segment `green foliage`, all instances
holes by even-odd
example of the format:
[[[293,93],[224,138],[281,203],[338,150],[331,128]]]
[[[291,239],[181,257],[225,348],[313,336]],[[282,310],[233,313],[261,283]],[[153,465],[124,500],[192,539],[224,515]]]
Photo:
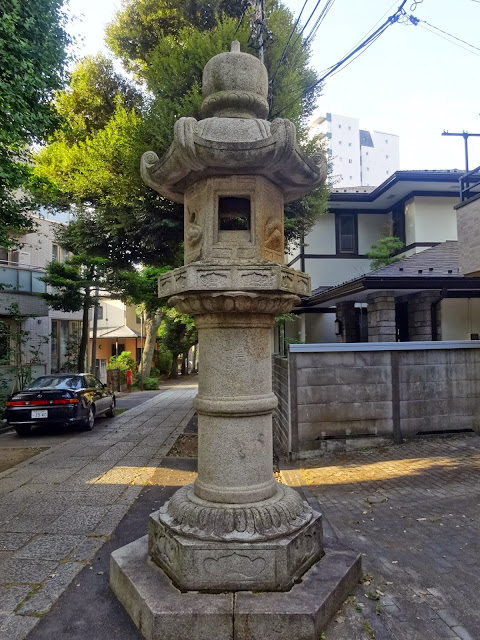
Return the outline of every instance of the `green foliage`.
[[[179,312],[173,308],[169,308],[165,310],[159,332],[160,342],[172,355],[172,364],[171,373],[172,377],[176,377],[176,367],[177,359],[180,354],[186,355],[191,347],[198,342],[198,335],[193,318],[185,314]]]
[[[50,286],[51,290],[41,295],[53,309],[70,312],[83,310],[82,331],[78,351],[77,368],[78,372],[84,369],[88,344],[88,310],[95,305],[96,301],[93,293],[94,289],[104,283],[106,270],[105,260],[97,257],[90,257],[86,251],[74,256],[63,263],[53,261],[47,265],[45,277],[40,278]]]
[[[115,72],[112,61],[101,54],[95,56],[87,56],[79,61],[71,75],[69,85],[66,90],[57,93],[56,100],[57,111],[63,122],[62,132],[66,140],[73,143],[83,140],[106,127],[121,105],[126,111],[141,108],[143,99],[140,92],[126,79]]]
[[[383,267],[398,261],[400,258],[396,257],[393,255],[404,247],[404,243],[397,237],[387,236],[389,237],[383,237],[373,244],[370,250],[367,254],[367,256],[370,260],[370,267],[372,271]]]
[[[66,21],[62,0],[0,0],[0,213],[0,247],[14,244],[13,234],[31,230],[34,226],[28,214],[33,202],[26,192],[30,176],[28,147],[44,139],[59,120],[52,103],[52,93],[63,86],[65,77],[66,48],[70,41],[65,29]]]
[[[163,343],[157,341],[157,349],[154,355],[156,366],[160,375],[167,375],[170,373],[172,364],[172,354]],[[152,369],[153,372],[153,366]]]
[[[159,383],[158,378],[154,377],[148,377],[143,380],[143,386],[144,390],[154,390],[158,389]]]
[[[39,338],[31,332],[24,329],[23,324],[27,318],[32,317],[20,314],[18,304],[13,302],[7,309],[8,321],[0,320],[0,344],[4,345],[3,355],[0,359],[3,374],[0,379],[0,402],[10,392],[21,390],[31,381],[33,367],[44,364],[42,357],[42,346],[48,343],[48,338]],[[10,390],[8,387],[7,377],[12,378],[13,382]]]
[[[123,351],[117,356],[112,356],[109,360],[107,364],[107,369],[120,369],[124,371],[130,370],[134,371],[136,363],[130,351]]]

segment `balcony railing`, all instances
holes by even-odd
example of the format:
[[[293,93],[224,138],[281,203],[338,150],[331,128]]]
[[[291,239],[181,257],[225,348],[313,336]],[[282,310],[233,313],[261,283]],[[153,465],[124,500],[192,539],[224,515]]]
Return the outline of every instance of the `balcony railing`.
[[[473,170],[461,176],[460,181],[460,195],[461,203],[475,196],[480,194],[480,166]]]
[[[19,265],[6,264],[6,261],[0,261],[0,289],[7,293],[8,292],[34,293],[38,294],[46,292],[46,284],[39,279],[45,276],[45,272],[37,267],[17,264]]]

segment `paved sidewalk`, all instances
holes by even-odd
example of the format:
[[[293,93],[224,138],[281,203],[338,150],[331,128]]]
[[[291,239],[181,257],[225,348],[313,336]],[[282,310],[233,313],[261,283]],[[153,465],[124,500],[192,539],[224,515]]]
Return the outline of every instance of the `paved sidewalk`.
[[[85,588],[93,590],[84,604],[99,620],[91,639],[138,640],[138,632],[118,609],[118,604],[108,589],[108,557],[112,546],[124,544],[131,534],[137,537],[135,511],[147,522],[147,514],[182,482],[190,481],[194,469],[180,460],[160,464],[194,413],[190,405],[197,385],[182,382],[164,387],[158,396],[83,435],[64,442],[0,475],[0,640],[23,640],[46,614],[46,618],[31,635],[46,640],[52,637],[85,639],[85,626],[94,622],[72,605]],[[327,536],[331,523],[345,544],[363,553],[364,581],[325,631],[326,640],[393,640],[480,639],[480,507],[480,437],[419,442],[328,457],[303,464],[301,472],[295,469],[281,471],[285,482],[316,494],[322,505]],[[117,621],[115,634],[102,636],[102,621]],[[48,613],[63,593],[67,592],[53,612]],[[97,608],[90,604],[95,597],[101,598]]]
[[[356,591],[355,598],[341,615],[339,623],[332,623],[326,636],[327,640],[361,638],[390,638],[394,640],[480,639],[480,437],[471,437],[418,442],[346,454],[337,454],[315,461],[303,462],[302,474],[303,481],[319,500],[330,523],[335,527],[340,538],[350,547],[362,553],[365,582]],[[363,632],[352,635],[348,618],[363,617],[356,607],[364,607],[365,616]],[[291,483],[295,481],[295,474],[289,473]]]
[[[136,499],[155,474],[157,467],[193,415],[192,400],[197,391],[196,384],[180,383],[162,387],[161,393],[145,403],[97,426],[93,431],[58,445],[0,475],[0,640],[22,640],[49,610],[79,573],[93,558],[100,548],[109,538]]]

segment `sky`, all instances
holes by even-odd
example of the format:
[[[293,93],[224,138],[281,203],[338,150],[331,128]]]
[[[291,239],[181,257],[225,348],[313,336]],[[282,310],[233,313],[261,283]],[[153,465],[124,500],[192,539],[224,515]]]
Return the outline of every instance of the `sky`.
[[[360,128],[396,134],[400,137],[400,169],[465,169],[463,138],[441,136],[442,131],[480,133],[480,85],[478,73],[480,58],[480,0],[407,0],[404,10],[422,21],[418,26],[394,24],[370,47],[347,67],[327,80],[318,103],[317,115],[329,112],[360,119]],[[311,65],[320,72],[338,61],[360,41],[375,25],[394,13],[402,0],[340,0],[334,0],[331,9],[322,23],[312,46]],[[69,29],[78,39],[77,56],[107,51],[103,43],[104,28],[121,6],[120,0],[70,0],[70,12],[77,17]],[[480,166],[480,138],[469,138],[469,169]],[[476,47],[472,50],[460,42],[452,43],[442,34],[433,33],[430,24]],[[296,17],[299,13],[305,0],[283,0]],[[309,16],[318,0],[308,0],[300,22]]]

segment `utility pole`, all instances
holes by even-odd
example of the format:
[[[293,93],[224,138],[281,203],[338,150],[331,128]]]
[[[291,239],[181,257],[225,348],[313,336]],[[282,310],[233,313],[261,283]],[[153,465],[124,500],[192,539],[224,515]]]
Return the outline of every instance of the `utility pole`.
[[[95,303],[93,307],[93,317],[92,340],[92,347],[91,366],[90,371],[92,375],[97,376],[96,365],[96,358],[97,336],[98,314],[99,289],[97,286],[95,296]]]
[[[458,133],[451,133],[444,130],[441,136],[452,136],[463,137],[464,141],[465,157],[465,169],[467,173],[469,171],[468,152],[468,137],[480,137],[480,133],[469,133],[465,131]]]
[[[250,23],[250,30],[249,45],[258,52],[258,56],[261,62],[264,63],[264,46],[267,40],[271,38],[271,34],[267,29],[265,17],[265,0],[249,0],[253,11]]]

